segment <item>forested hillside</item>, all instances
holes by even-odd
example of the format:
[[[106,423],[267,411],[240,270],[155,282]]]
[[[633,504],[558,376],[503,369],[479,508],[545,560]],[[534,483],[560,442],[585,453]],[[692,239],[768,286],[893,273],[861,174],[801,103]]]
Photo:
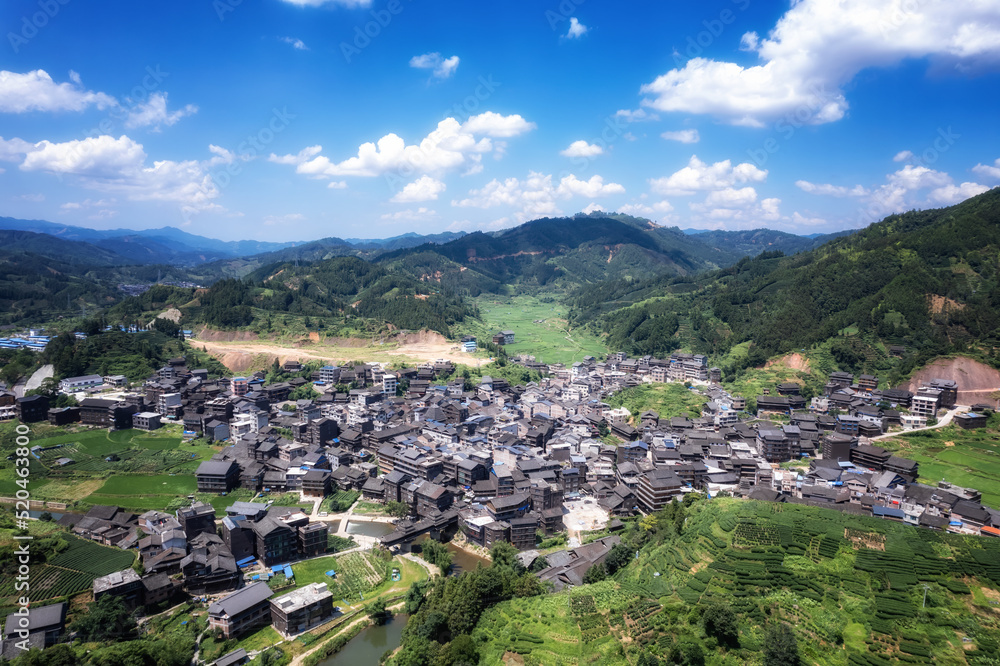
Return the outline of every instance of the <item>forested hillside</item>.
[[[581,289],[570,297],[573,322],[594,325],[626,350],[635,353],[667,353],[680,343],[663,332],[678,329],[677,318],[683,319],[689,335],[685,342],[701,352],[723,355],[739,343],[752,342],[752,352],[745,359],[747,365],[758,365],[771,356],[825,342],[843,333],[860,331],[876,337],[880,343],[905,345],[927,358],[982,342],[993,343],[1000,334],[1000,188],[952,207],[894,215],[853,235],[836,239],[814,250],[789,257],[777,251],[739,260],[735,265],[692,278],[666,275],[646,281],[613,280]],[[842,348],[845,357],[862,352]]]
[[[317,326],[323,327],[323,320],[348,318],[371,319],[401,329],[431,329],[449,336],[450,326],[473,313],[463,298],[435,284],[421,282],[406,275],[354,257],[339,257],[334,259],[299,265],[289,263],[268,265],[253,272],[243,279],[228,278],[220,280],[207,289],[184,289],[158,286],[137,297],[127,299],[110,310],[107,318],[114,323],[144,323],[169,306],[178,308],[183,315],[182,324],[187,327],[200,323],[223,329],[247,328],[258,321],[269,328],[274,325],[273,316],[286,314],[318,318]]]
[[[410,257],[420,256],[423,264],[435,268],[431,273],[410,273],[419,278],[427,275],[472,293],[505,291],[504,285],[511,285],[514,290],[562,290],[614,278],[629,280],[647,278],[657,274],[685,275],[730,264],[742,255],[733,251],[717,249],[676,229],[660,227],[644,219],[618,214],[594,213],[570,218],[543,218],[495,233],[476,232],[442,245],[426,245],[385,255],[378,260],[405,268]]]

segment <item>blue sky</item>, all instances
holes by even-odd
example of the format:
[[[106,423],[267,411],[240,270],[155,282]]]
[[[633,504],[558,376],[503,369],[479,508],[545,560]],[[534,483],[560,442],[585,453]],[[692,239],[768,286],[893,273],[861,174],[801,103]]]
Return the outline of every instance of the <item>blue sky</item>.
[[[327,236],[384,237],[414,231],[498,229],[539,217],[595,210],[626,212],[679,228],[773,228],[807,234],[864,226],[892,212],[951,204],[1000,184],[1000,140],[996,112],[1000,92],[1000,0],[958,3],[941,0],[802,0],[794,3],[727,0],[700,3],[580,0],[499,3],[407,0],[213,0],[129,3],[73,0],[7,0],[0,7],[0,215],[106,228],[148,228],[168,225],[220,239],[304,240]]]

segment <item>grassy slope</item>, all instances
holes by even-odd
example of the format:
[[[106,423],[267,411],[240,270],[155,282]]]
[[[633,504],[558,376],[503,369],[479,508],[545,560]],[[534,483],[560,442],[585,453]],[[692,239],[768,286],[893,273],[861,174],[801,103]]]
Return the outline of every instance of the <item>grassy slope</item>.
[[[580,328],[567,332],[566,307],[559,302],[544,302],[535,296],[521,296],[505,297],[492,295],[478,298],[475,302],[480,311],[482,322],[470,319],[455,329],[463,334],[473,334],[483,340],[488,340],[499,330],[514,330],[516,343],[505,347],[508,355],[529,354],[544,362],[570,364],[588,355],[603,357],[609,351],[596,336]]]
[[[631,422],[633,426],[638,425],[640,415],[645,411],[652,410],[657,411],[661,419],[667,419],[687,413],[691,417],[700,416],[702,405],[706,402],[704,397],[688,389],[681,383],[655,383],[629,388],[615,394],[606,401],[613,407],[625,406],[632,413]]]
[[[902,649],[929,652],[929,660],[916,658],[916,663],[965,664],[967,657],[990,655],[1000,637],[1000,621],[989,599],[998,599],[1000,543],[986,539],[956,537],[872,519],[849,517],[836,511],[717,498],[692,510],[682,535],[643,547],[638,561],[629,565],[617,579],[541,597],[508,601],[485,613],[473,635],[483,643],[481,664],[500,664],[506,651],[516,651],[538,664],[635,664],[636,649],[662,655],[677,638],[685,637],[708,647],[707,664],[759,664],[764,623],[781,620],[794,626],[805,664],[896,663]],[[714,600],[733,607],[740,617],[740,649],[718,652],[701,628],[698,611]],[[854,549],[843,537],[847,528],[885,541],[885,552]],[[784,562],[754,572],[752,543],[776,543],[771,552]],[[992,563],[991,578],[968,576],[961,563],[978,559]],[[893,619],[885,619],[892,594],[900,594],[903,613]],[[872,567],[866,561],[887,555],[894,563]],[[961,590],[965,580],[973,594],[952,593],[947,586]],[[921,607],[925,581],[928,586],[926,609]],[[963,644],[961,636],[973,638],[971,644]],[[866,661],[872,655],[889,661]]]

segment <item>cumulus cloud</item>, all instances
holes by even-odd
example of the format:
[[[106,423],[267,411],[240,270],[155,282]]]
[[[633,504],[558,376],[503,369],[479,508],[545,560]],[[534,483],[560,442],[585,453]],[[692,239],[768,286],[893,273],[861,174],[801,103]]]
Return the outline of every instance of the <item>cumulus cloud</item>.
[[[914,156],[913,152],[909,150],[904,150],[897,153],[893,158],[893,162],[902,162],[911,160]]]
[[[1000,181],[1000,159],[996,159],[993,166],[990,165],[978,164],[972,168],[972,171],[985,179]]]
[[[432,70],[432,74],[435,78],[442,79],[449,78],[456,71],[460,61],[459,56],[452,56],[444,59],[441,54],[437,52],[412,57],[409,63],[411,67],[419,69],[427,69]]]
[[[618,207],[619,212],[631,215],[648,217],[662,220],[665,215],[675,210],[668,200],[663,200],[652,204],[640,203],[631,203]]]
[[[589,30],[589,28],[580,22],[578,18],[574,17],[570,17],[570,25],[567,34],[564,36],[569,39],[577,39],[586,34]]]
[[[721,161],[708,165],[693,155],[687,166],[666,177],[649,180],[653,192],[669,196],[688,196],[700,191],[711,191],[725,189],[737,184],[765,181],[768,173],[747,162],[733,166],[730,160]]]
[[[10,113],[66,111],[80,112],[92,107],[103,109],[115,107],[119,104],[114,98],[104,93],[85,90],[76,72],[71,72],[72,83],[55,83],[48,73],[39,69],[22,74],[4,70],[0,71],[0,112]]]
[[[208,170],[220,160],[232,160],[235,156],[215,146],[209,149],[216,157],[202,161],[192,160],[182,161],[162,160],[149,163],[142,145],[125,135],[118,138],[102,135],[85,139],[56,143],[45,140],[32,144],[19,139],[0,140],[0,159],[20,163],[19,168],[24,171],[34,171],[73,177],[84,187],[98,191],[122,195],[131,200],[179,203],[185,211],[222,210],[213,201],[220,193]]]
[[[441,121],[435,129],[417,144],[407,145],[403,139],[394,133],[387,134],[375,143],[365,143],[359,147],[357,156],[335,163],[322,154],[322,145],[310,146],[293,155],[270,155],[268,160],[275,163],[295,166],[298,173],[311,178],[360,177],[374,177],[389,174],[439,174],[465,167],[466,172],[475,172],[483,154],[492,152],[497,148],[491,139],[514,137],[534,129],[536,124],[525,121],[520,115],[503,116],[492,111],[470,117],[464,124],[450,117]]]
[[[952,205],[983,193],[992,188],[973,182],[964,182],[958,185],[952,184],[944,185],[933,190],[929,194],[929,201],[943,205]]]
[[[445,191],[446,187],[444,183],[429,176],[424,175],[415,181],[408,184],[398,193],[390,199],[396,203],[408,203],[428,201],[437,199],[439,194]]]
[[[694,129],[687,129],[689,130],[667,131],[662,133],[661,137],[666,140],[675,141],[686,144],[692,144],[700,141],[700,136],[698,130]]]
[[[573,142],[565,149],[559,152],[561,155],[572,158],[579,157],[585,158],[594,157],[603,154],[604,150],[601,146],[594,144],[590,144],[584,140],[578,140]]]
[[[146,102],[137,105],[130,109],[125,121],[125,127],[129,129],[149,127],[154,131],[159,131],[162,126],[172,126],[185,116],[192,115],[198,111],[197,106],[189,104],[181,109],[172,112],[167,109],[167,93],[156,92],[151,94]]]
[[[985,62],[995,63],[1000,57],[1000,2],[989,0],[971,3],[956,3],[951,0],[927,0],[917,3],[906,0],[799,0],[781,17],[765,39],[748,32],[741,40],[741,49],[756,53],[762,64],[748,66],[706,58],[695,58],[640,87],[644,105],[657,111],[708,114],[731,124],[757,126],[782,117],[793,117],[801,123],[819,124],[837,121],[847,113],[848,103],[843,89],[862,69],[893,66],[907,59],[931,58],[952,64],[959,70]]]
[[[495,179],[486,184],[483,188],[470,190],[466,198],[452,201],[452,205],[458,207],[472,207],[485,209],[501,206],[511,207],[517,210],[515,218],[521,221],[546,216],[563,214],[556,202],[559,199],[569,199],[575,197],[592,198],[624,193],[624,187],[616,183],[605,183],[602,177],[596,175],[585,181],[579,179],[573,174],[563,177],[556,186],[551,175],[534,172],[529,172],[528,177],[522,180],[517,178],[509,178],[502,181]]]

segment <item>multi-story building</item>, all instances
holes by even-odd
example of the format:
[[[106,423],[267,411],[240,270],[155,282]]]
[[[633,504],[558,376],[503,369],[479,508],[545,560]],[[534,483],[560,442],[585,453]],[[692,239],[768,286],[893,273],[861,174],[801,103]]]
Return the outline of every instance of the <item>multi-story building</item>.
[[[189,539],[193,539],[197,535],[203,533],[216,534],[215,521],[215,510],[213,505],[196,501],[190,506],[176,510],[176,515],[178,523]]]
[[[140,576],[133,569],[129,568],[97,578],[93,582],[92,589],[95,602],[106,596],[115,596],[120,597],[128,609],[135,609],[143,605],[143,588]]]
[[[211,604],[208,609],[209,627],[212,632],[220,632],[228,639],[238,636],[254,628],[271,624],[271,608],[270,599],[273,594],[266,582],[256,582]]]
[[[328,535],[328,528],[326,524],[321,522],[312,522],[296,528],[297,545],[300,557],[310,557],[323,554],[327,551]]]
[[[327,588],[327,583],[312,583],[292,592],[270,600],[272,624],[279,633],[287,638],[308,630],[320,624],[333,616],[333,595]]]
[[[651,512],[657,511],[680,495],[683,483],[676,473],[669,468],[657,468],[640,476],[636,493],[638,502],[646,512]]]
[[[209,460],[201,463],[196,471],[198,491],[216,494],[226,493],[238,486],[240,474],[239,465],[232,461],[221,461]]]
[[[132,415],[132,428],[149,431],[157,429],[161,427],[160,414],[153,412],[137,412]]]

